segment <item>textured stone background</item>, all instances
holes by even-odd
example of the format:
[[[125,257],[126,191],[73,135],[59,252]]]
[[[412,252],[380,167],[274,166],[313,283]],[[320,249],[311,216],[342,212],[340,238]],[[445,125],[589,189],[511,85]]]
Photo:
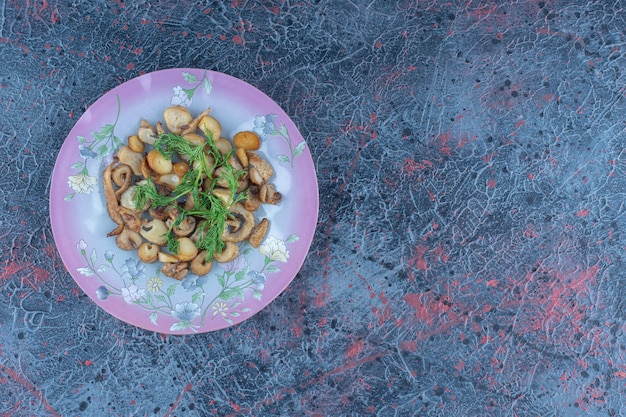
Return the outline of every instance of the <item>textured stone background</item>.
[[[0,416],[487,416],[626,416],[626,276],[623,256],[626,247],[625,4],[621,1],[354,0],[194,1],[0,0],[0,271]],[[255,85],[282,106],[299,127],[314,157],[320,189],[319,225],[307,261],[288,289],[262,312],[237,327],[190,337],[165,336],[134,328],[104,313],[80,290],[64,268],[53,241],[48,213],[49,180],[58,150],[78,117],[105,91],[144,72],[173,67],[197,67],[225,72]]]

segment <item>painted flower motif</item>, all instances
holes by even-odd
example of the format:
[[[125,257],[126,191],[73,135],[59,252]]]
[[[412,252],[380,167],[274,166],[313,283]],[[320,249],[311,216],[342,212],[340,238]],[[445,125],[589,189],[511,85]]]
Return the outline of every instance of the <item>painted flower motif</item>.
[[[277,131],[274,121],[276,116],[275,114],[268,114],[263,116],[259,115],[255,116],[254,126],[253,131],[259,135],[263,141],[267,137],[265,136],[275,134]]]
[[[197,289],[208,282],[208,278],[205,274],[205,276],[199,276],[188,274],[183,280],[181,284],[183,288],[184,288],[188,291],[193,291]]]
[[[152,276],[147,282],[147,289],[152,292],[158,292],[161,287],[163,283],[162,279],[156,276]]]
[[[289,258],[289,252],[287,249],[284,241],[279,239],[274,236],[269,236],[264,243],[260,246],[259,251],[262,255],[266,256],[269,260],[276,261],[286,262]]]
[[[238,256],[232,261],[227,263],[222,266],[224,270],[230,272],[234,272],[242,270],[249,267],[249,264],[247,260],[242,256]]]
[[[139,289],[136,284],[132,284],[127,287],[121,289],[121,293],[124,299],[128,303],[133,303],[137,301],[145,295],[145,289]]]
[[[102,300],[106,300],[108,297],[110,293],[109,291],[106,287],[102,286],[100,286],[96,291],[96,295],[98,299]]]
[[[144,277],[145,265],[140,261],[136,261],[130,258],[125,261],[125,263],[121,266],[122,276],[121,274],[122,279],[129,279],[133,282],[139,279]]]
[[[227,315],[228,308],[226,303],[224,302],[217,302],[212,306],[213,312],[213,316],[217,316],[218,314],[224,317]]]
[[[87,247],[87,243],[82,239],[81,239],[76,246],[77,246],[77,248],[80,252],[84,252],[85,251]]]
[[[190,106],[192,101],[189,92],[189,90],[185,89],[180,86],[173,87],[173,95],[171,99],[171,105],[179,105],[183,106],[188,107]]]
[[[82,172],[76,175],[68,177],[68,184],[71,189],[78,193],[89,194],[92,192],[98,180],[95,177],[87,175],[88,174]]]
[[[109,262],[113,262],[112,261],[114,257],[114,252],[111,250],[106,250],[104,254],[105,259]]]
[[[175,308],[171,312],[172,316],[178,319],[183,322],[190,322],[201,314],[199,305],[195,303],[191,302],[185,302],[178,304],[176,304]]]
[[[83,158],[88,159],[90,158],[93,159],[97,158],[98,154],[95,152],[90,148],[81,143],[79,146],[79,153]]]
[[[264,273],[259,273],[255,271],[250,271],[248,274],[249,279],[255,284],[258,290],[262,290],[264,289],[264,285],[266,281],[266,277]]]

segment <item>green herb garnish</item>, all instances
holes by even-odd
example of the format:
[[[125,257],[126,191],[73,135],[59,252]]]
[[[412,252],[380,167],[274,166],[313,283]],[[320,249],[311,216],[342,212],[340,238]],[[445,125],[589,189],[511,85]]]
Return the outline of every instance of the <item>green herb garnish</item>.
[[[181,136],[170,133],[161,134],[153,145],[162,155],[170,160],[179,157],[188,161],[190,168],[186,173],[177,187],[166,195],[160,193],[153,181],[148,177],[145,183],[136,186],[134,197],[136,207],[145,207],[148,203],[153,207],[174,207],[179,211],[179,216],[170,226],[167,236],[167,249],[174,254],[178,253],[178,242],[173,230],[188,216],[195,216],[201,224],[196,245],[198,249],[207,251],[207,260],[212,258],[214,254],[222,251],[225,245],[221,238],[227,219],[230,215],[229,207],[233,204],[244,199],[245,195],[237,192],[238,182],[245,172],[234,168],[229,162],[233,152],[222,155],[215,145],[210,132],[205,132],[208,139],[204,145],[194,145]],[[212,192],[221,177],[228,185],[231,197],[230,201],[226,204]],[[189,195],[193,198],[194,206],[190,209],[186,209],[179,204]],[[210,179],[209,189],[203,190],[203,183],[206,178]],[[217,168],[222,168],[220,177],[215,179],[214,172]]]

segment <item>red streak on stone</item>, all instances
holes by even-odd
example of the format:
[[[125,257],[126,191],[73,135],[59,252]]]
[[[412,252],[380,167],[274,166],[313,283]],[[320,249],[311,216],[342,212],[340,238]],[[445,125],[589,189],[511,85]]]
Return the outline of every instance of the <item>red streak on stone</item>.
[[[576,214],[577,217],[583,217],[589,215],[590,211],[589,208],[587,208],[579,210]]]
[[[417,341],[413,340],[411,341],[405,341],[401,342],[399,347],[400,347],[401,350],[413,352],[417,351]]]
[[[427,160],[423,160],[420,162],[415,161],[412,157],[408,157],[403,161],[402,168],[403,172],[408,173],[413,173],[429,168],[433,166],[432,162]]]
[[[51,414],[56,417],[61,417],[61,415],[56,412],[47,401],[41,391],[35,386],[26,380],[15,371],[12,369],[0,363],[0,371],[8,375],[11,379],[20,384],[30,392],[30,394],[37,398],[42,404],[47,411]]]
[[[368,356],[356,361],[348,363],[346,365],[339,367],[324,374],[318,378],[317,383],[322,383],[326,379],[331,376],[342,373],[347,370],[352,369],[365,363],[370,362],[384,355],[380,352]]]
[[[192,389],[193,385],[190,383],[186,385],[181,393],[175,401],[170,408],[164,415],[164,417],[169,417],[172,413],[177,408],[185,393]]]
[[[450,139],[450,133],[448,132],[442,135],[437,135],[436,140],[439,144],[439,151],[443,154],[449,157],[451,153],[451,149],[449,145]]]
[[[428,268],[427,263],[424,258],[425,252],[426,254],[427,248],[423,245],[419,245],[416,249],[416,258],[414,258],[413,263],[419,270],[427,270]]]
[[[515,123],[515,127],[516,129],[521,127],[525,125],[526,124],[525,120],[521,119],[523,120],[520,120]]]
[[[555,31],[553,31],[548,28],[540,28],[536,31],[538,34],[545,35],[552,35],[570,38],[579,43],[584,47],[585,43],[583,39],[576,35],[572,36],[571,34]]]
[[[547,317],[563,314],[565,316],[563,317],[574,318],[567,314],[568,312],[561,308],[555,310],[555,307],[565,303],[561,295],[567,291],[572,291],[578,293],[582,291],[585,284],[594,279],[599,268],[596,264],[588,269],[582,271],[566,286],[558,287],[554,287],[545,310]]]
[[[16,262],[11,262],[3,269],[5,270],[0,273],[0,280],[10,279],[11,277],[26,268],[26,266],[24,265],[20,265]]]
[[[349,346],[346,354],[346,358],[349,359],[353,359],[357,357],[362,353],[364,344],[363,340],[358,340]]]

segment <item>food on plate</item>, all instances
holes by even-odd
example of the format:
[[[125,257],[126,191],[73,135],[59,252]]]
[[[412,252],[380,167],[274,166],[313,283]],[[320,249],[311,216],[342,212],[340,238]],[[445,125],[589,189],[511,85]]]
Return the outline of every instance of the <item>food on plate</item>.
[[[136,250],[140,261],[147,263],[162,262],[161,272],[165,275],[180,280],[188,274],[205,275],[212,269],[212,262],[230,262],[239,255],[239,243],[246,241],[255,248],[259,246],[267,233],[269,222],[268,218],[256,219],[255,214],[263,204],[279,204],[283,197],[271,181],[275,173],[271,164],[258,153],[261,143],[257,134],[250,131],[237,132],[231,141],[223,137],[221,125],[208,109],[194,118],[186,107],[172,106],[165,109],[163,116],[165,125],[159,121],[154,126],[145,120],[141,120],[137,133],[128,137],[128,143],[121,147],[103,173],[103,181],[107,212],[116,226],[107,236],[115,238],[117,246],[124,250]]]

